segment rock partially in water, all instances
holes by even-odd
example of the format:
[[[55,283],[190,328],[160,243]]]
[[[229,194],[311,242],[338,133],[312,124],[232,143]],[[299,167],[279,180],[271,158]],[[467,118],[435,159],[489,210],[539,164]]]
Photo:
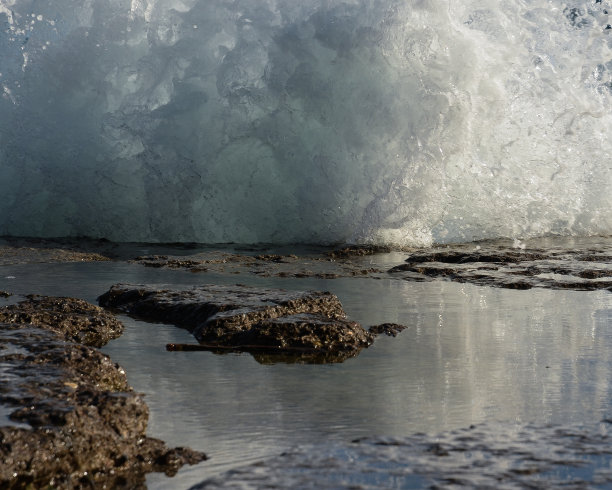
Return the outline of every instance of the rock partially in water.
[[[357,354],[360,350],[372,344],[374,336],[358,324],[348,320],[337,297],[329,292],[300,292],[242,286],[205,285],[186,290],[174,290],[144,285],[131,285],[117,284],[98,299],[102,306],[111,307],[146,320],[171,323],[190,330],[204,349],[230,349],[265,354],[268,361],[275,352],[282,355],[279,359],[285,361],[289,358],[302,362],[339,362]]]
[[[395,337],[402,331],[407,328],[406,326],[394,323],[385,323],[383,324],[377,325],[369,327],[368,331],[374,335],[381,335],[383,334],[388,336]]]
[[[355,246],[333,251],[325,251],[321,248],[309,251],[301,250],[306,254],[300,255],[289,253],[279,254],[272,250],[258,248],[231,252],[211,249],[199,251],[186,255],[148,254],[135,257],[129,262],[141,264],[146,267],[188,270],[195,273],[254,274],[263,277],[296,278],[313,277],[327,279],[333,279],[343,277],[379,277],[384,274],[384,270],[372,266],[372,257],[389,252],[391,248],[376,246]]]
[[[345,259],[351,257],[372,255],[392,252],[394,249],[390,247],[381,245],[350,245],[343,248],[333,250],[325,254],[332,259]]]
[[[0,309],[0,322],[8,323],[34,325],[41,328],[52,331],[59,335],[62,339],[95,347],[102,347],[111,340],[120,336],[123,332],[123,324],[113,315],[97,306],[80,299],[30,295],[27,300],[14,305],[10,305]]]
[[[77,239],[73,238],[59,239],[28,238],[10,237],[0,237],[0,265],[7,265],[31,263],[76,262],[109,261],[111,258],[107,251],[111,246],[110,242],[103,240],[95,240],[84,238]]]
[[[141,395],[133,392],[122,368],[96,349],[66,340],[80,339],[92,345],[104,344],[106,339],[118,336],[121,331],[116,320],[111,321],[107,312],[80,300],[65,298],[34,297],[27,301],[0,309],[0,408],[10,419],[0,419],[0,488],[118,488],[145,488],[145,473],[159,470],[173,475],[183,464],[203,461],[205,455],[186,448],[168,449],[162,441],[145,436],[149,411]]]
[[[529,289],[533,287],[542,287],[556,289],[588,290],[607,289],[612,291],[612,241],[608,238],[593,239],[572,245],[566,241],[556,244],[553,239],[544,247],[537,247],[538,243],[528,244],[501,241],[443,246],[412,252],[403,264],[391,268],[388,272],[408,280],[444,279],[481,285],[517,289]]]
[[[610,443],[610,423],[571,427],[502,424],[485,424],[435,435],[417,434],[407,437],[376,437],[355,440],[351,443],[332,442],[298,447],[252,465],[237,468],[193,486],[190,490],[247,488],[252,489],[277,488],[299,488],[322,489],[356,488],[363,489],[396,488],[545,489],[559,488],[570,489],[612,488],[612,447]]]

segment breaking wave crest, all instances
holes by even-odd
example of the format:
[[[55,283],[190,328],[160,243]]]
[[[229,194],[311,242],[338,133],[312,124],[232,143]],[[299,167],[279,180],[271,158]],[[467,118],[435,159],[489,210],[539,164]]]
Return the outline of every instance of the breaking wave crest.
[[[612,234],[612,5],[607,1],[509,0],[474,1],[334,0],[56,0],[42,3],[31,0],[0,0],[0,234],[39,236],[85,235],[121,241],[160,241],[312,243],[369,242],[408,245],[498,237],[526,237],[553,234]]]

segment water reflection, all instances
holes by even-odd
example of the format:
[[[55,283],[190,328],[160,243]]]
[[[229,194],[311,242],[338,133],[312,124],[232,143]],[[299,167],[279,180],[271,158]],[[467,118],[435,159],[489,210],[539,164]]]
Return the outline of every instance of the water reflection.
[[[93,300],[115,282],[156,282],[188,285],[205,282],[258,284],[275,287],[329,290],[338,295],[350,317],[366,326],[387,322],[401,323],[409,327],[395,338],[383,337],[357,357],[336,365],[260,365],[249,355],[218,355],[208,352],[165,352],[165,344],[194,342],[189,332],[171,326],[150,324],[125,318],[126,334],[103,349],[125,368],[135,389],[146,393],[151,413],[149,433],[174,445],[185,445],[208,452],[212,460],[181,472],[171,485],[181,488],[236,465],[274,454],[297,444],[329,440],[348,441],[356,437],[376,435],[408,436],[416,432],[434,433],[482,422],[561,423],[598,421],[610,414],[612,358],[612,295],[606,291],[581,292],[538,289],[519,291],[445,282],[413,283],[401,280],[347,279],[290,279],[201,275],[117,263],[107,264],[56,264],[13,267],[0,274],[0,288],[14,292],[70,295]],[[169,484],[163,475],[149,476],[149,488],[163,488]]]

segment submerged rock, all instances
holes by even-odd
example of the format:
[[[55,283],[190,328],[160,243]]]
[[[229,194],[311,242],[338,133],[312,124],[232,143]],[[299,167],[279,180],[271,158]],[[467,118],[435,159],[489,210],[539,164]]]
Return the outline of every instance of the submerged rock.
[[[186,290],[161,289],[155,286],[117,284],[99,298],[100,305],[117,309],[146,320],[172,323],[189,330],[205,349],[228,349],[281,354],[303,362],[339,362],[354,355],[373,342],[374,336],[358,324],[348,320],[337,297],[329,292],[300,292],[242,286],[205,285]]]
[[[103,345],[108,339],[121,335],[120,324],[106,312],[81,300],[66,298],[33,297],[26,301],[0,309],[0,415],[9,414],[9,419],[0,419],[0,488],[52,487],[67,488],[145,488],[145,473],[152,471],[162,471],[172,475],[184,464],[202,461],[206,455],[187,449],[168,449],[162,441],[145,436],[149,411],[141,395],[132,391],[123,369],[91,345]],[[90,345],[75,344],[71,340],[77,340]]]

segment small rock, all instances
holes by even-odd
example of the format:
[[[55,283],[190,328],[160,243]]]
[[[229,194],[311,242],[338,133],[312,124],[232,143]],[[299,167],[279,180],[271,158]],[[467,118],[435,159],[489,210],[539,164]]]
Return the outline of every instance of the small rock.
[[[388,336],[396,337],[398,333],[399,333],[408,327],[399,324],[391,323],[385,323],[378,325],[369,327],[368,331],[374,335],[379,335],[384,334]]]

